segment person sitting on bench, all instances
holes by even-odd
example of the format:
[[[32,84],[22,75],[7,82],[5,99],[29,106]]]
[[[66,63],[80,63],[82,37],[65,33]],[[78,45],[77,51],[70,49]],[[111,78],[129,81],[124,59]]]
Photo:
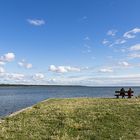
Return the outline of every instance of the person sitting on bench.
[[[120,93],[120,95],[123,97],[121,98],[125,98],[125,92],[124,88],[121,88]]]
[[[114,92],[118,94],[115,94],[116,98],[119,98],[119,96],[122,96],[122,98],[125,98],[126,95],[129,99],[130,98],[133,96],[134,91],[130,88],[129,89],[125,91],[124,88],[122,88],[118,91],[116,91]]]
[[[132,90],[133,89],[129,88],[128,93],[128,98],[131,98],[132,94]]]

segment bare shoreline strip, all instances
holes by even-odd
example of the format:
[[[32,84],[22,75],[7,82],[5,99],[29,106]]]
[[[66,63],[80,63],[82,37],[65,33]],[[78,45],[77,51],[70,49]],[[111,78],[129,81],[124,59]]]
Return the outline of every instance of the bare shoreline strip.
[[[33,106],[27,107],[15,112],[14,112],[11,114],[5,117],[11,117],[16,115],[20,113],[29,109],[32,109],[34,105]]]
[[[5,116],[7,117],[11,117],[16,115],[24,111],[32,109],[36,104],[45,102],[51,99],[47,99],[42,101],[41,101],[33,105],[22,109],[18,111],[12,113],[12,114]]]
[[[10,114],[4,117],[4,118],[8,117],[12,117],[24,111],[32,109],[36,104],[45,102],[49,100],[50,100],[50,98],[45,100],[44,100],[37,103],[31,106],[21,109]],[[0,119],[0,123],[4,122],[4,119]]]

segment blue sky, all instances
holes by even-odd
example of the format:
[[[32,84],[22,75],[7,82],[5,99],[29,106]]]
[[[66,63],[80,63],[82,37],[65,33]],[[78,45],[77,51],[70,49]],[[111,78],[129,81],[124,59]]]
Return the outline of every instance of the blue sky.
[[[85,85],[95,86],[116,85],[139,85],[140,81],[140,14],[140,0],[20,0],[0,0],[0,20],[1,18],[0,27],[0,83],[10,83],[33,84],[52,84]]]

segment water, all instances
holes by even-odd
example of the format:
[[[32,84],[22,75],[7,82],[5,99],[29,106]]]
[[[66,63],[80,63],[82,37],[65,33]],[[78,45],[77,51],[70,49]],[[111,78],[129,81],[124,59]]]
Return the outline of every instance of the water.
[[[120,87],[91,87],[73,86],[6,86],[0,86],[0,117],[6,116],[7,115],[11,113],[19,110],[37,103],[43,100],[50,98],[63,98],[82,97],[93,97],[110,98],[114,97],[114,91],[120,89]],[[133,94],[136,95],[140,94],[140,87],[132,87],[135,93]]]

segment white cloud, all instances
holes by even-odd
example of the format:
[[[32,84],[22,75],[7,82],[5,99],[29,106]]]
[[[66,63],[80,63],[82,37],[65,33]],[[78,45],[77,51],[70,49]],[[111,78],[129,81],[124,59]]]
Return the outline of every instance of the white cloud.
[[[4,60],[8,62],[13,61],[15,58],[15,54],[13,53],[8,53],[4,55]]]
[[[99,70],[99,72],[108,73],[112,73],[113,71],[113,69],[111,68],[103,68]]]
[[[0,73],[0,79],[1,77],[0,81],[3,83],[14,84],[37,84],[35,85],[40,84],[46,84],[45,78],[44,74],[40,73],[37,73],[33,75],[32,74],[30,75],[25,74],[27,75],[25,75],[21,73],[6,73],[4,72],[5,73]],[[0,68],[0,69],[1,70],[3,69]],[[2,71],[0,71],[2,72],[4,71]]]
[[[124,33],[123,37],[127,39],[135,38],[137,33],[140,33],[140,28],[135,28],[131,30],[125,33]]]
[[[124,53],[125,51],[126,53],[127,49],[123,48],[119,50]]]
[[[115,36],[117,32],[117,30],[113,29],[111,31],[110,29],[107,33],[107,35],[111,36]]]
[[[82,53],[91,53],[92,51],[91,46],[87,44],[84,44],[84,51],[83,49]]]
[[[40,26],[45,24],[45,21],[42,19],[29,19],[27,20],[29,24],[30,23],[32,25],[36,26]]]
[[[32,68],[32,64],[28,63],[27,65],[26,63],[26,68],[28,69]]]
[[[111,41],[113,42],[109,44],[109,47],[112,47],[116,45],[121,45],[127,42],[127,39],[135,38],[137,33],[140,33],[140,28],[135,28],[129,31],[124,33],[122,37],[117,39],[113,41]],[[117,30],[109,30],[107,33],[107,35],[114,36],[116,35]],[[108,43],[106,40],[102,40],[104,41],[102,42],[104,45]]]
[[[126,43],[126,40],[122,39],[117,39],[115,42],[116,46],[118,44],[122,44]]]
[[[25,76],[24,74],[14,73],[8,73],[6,74],[7,78],[14,80],[23,80]]]
[[[136,58],[140,58],[140,44],[137,44],[132,46],[128,49],[131,51],[133,51],[133,53],[129,54],[128,57],[132,59]],[[138,51],[138,52],[137,53],[137,51]]]
[[[116,45],[120,45],[126,43],[126,40],[124,39],[118,39],[116,40],[108,46],[111,47],[112,47]]]
[[[0,73],[4,73],[5,71],[6,70],[2,67],[0,67]]]
[[[0,65],[5,65],[5,62],[1,61],[0,60]]]
[[[129,66],[130,64],[128,62],[124,61],[120,62],[119,63],[119,64],[125,67]]]
[[[47,84],[68,85],[84,85],[97,86],[101,86],[118,85],[139,85],[140,74],[129,74],[129,73],[124,75],[120,75],[116,74],[114,76],[114,73],[109,75],[108,74],[105,76],[97,74],[99,75],[83,75],[67,76],[58,75],[55,77],[54,77],[47,79],[45,78],[44,74],[40,73],[37,73],[33,75],[26,75],[18,73],[0,73],[1,82],[2,81],[4,82],[2,83],[24,84],[28,84],[43,85]]]
[[[139,85],[140,74],[132,74],[120,75],[116,75],[112,74],[114,75],[108,75],[103,77],[101,76],[97,76],[97,77],[89,75],[91,76],[89,76],[79,75],[71,77],[72,76],[65,77],[61,77],[63,76],[56,77],[54,81],[51,81],[51,79],[48,80],[49,85],[50,84],[55,84],[53,83],[60,85],[60,84],[63,85],[82,85],[97,86],[101,86],[118,85],[132,85],[130,86],[135,85]]]
[[[23,60],[17,64],[21,67],[23,67],[29,69],[33,67],[31,63],[28,63],[24,60]]]
[[[44,74],[40,73],[36,73],[33,77],[34,80],[43,80],[45,78]]]
[[[131,53],[133,54],[129,54],[128,57],[133,59],[134,58],[140,58],[140,54],[136,53]]]
[[[103,46],[104,45],[105,45],[109,43],[109,41],[105,39],[102,41]]]
[[[67,66],[60,66],[50,65],[49,70],[50,71],[60,73],[73,72],[79,72],[80,70],[80,68]]]
[[[10,62],[14,60],[15,58],[15,54],[13,53],[8,53],[3,56],[1,56],[0,61],[0,62],[4,64],[4,62]]]
[[[130,49],[132,51],[140,51],[140,44],[138,44],[131,46]]]

